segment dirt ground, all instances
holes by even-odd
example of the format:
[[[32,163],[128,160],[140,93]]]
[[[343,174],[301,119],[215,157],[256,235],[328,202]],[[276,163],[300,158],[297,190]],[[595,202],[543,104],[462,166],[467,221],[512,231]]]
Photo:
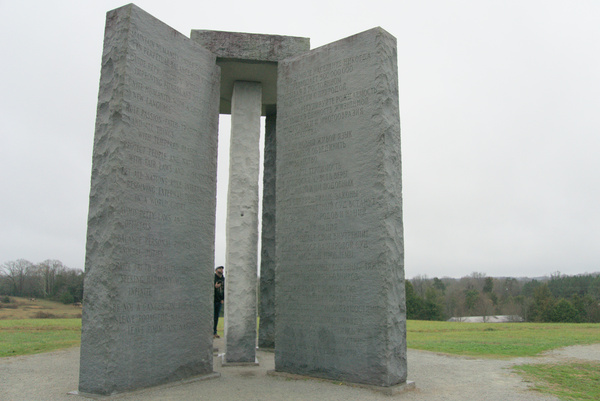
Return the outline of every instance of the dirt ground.
[[[146,400],[216,400],[221,401],[236,400],[325,400],[362,401],[398,399],[407,400],[474,400],[497,401],[515,400],[530,401],[557,400],[557,398],[536,392],[510,368],[515,365],[526,363],[540,363],[552,361],[600,360],[600,344],[588,346],[576,346],[553,351],[536,358],[520,358],[509,360],[492,360],[449,356],[424,351],[408,350],[409,379],[417,384],[415,389],[393,396],[388,396],[369,389],[351,387],[314,379],[295,380],[267,375],[267,371],[274,368],[273,353],[259,351],[257,355],[260,365],[256,367],[221,367],[221,358],[215,357],[214,370],[221,374],[220,378],[204,381],[191,381],[102,398],[133,401]],[[84,398],[67,393],[78,389],[79,347],[53,352],[35,355],[0,359],[0,400],[6,401],[33,400],[67,400],[72,401]],[[215,340],[215,346],[223,350],[222,340]]]

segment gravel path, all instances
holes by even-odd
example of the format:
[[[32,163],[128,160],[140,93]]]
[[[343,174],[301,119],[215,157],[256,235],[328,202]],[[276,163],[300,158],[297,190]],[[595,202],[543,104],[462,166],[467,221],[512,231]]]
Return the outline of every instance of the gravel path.
[[[215,358],[215,371],[221,373],[221,377],[213,380],[190,382],[178,385],[165,386],[104,398],[130,401],[151,400],[216,400],[220,401],[239,400],[326,400],[361,401],[398,399],[407,400],[475,400],[496,401],[517,400],[530,401],[557,400],[557,398],[540,394],[530,389],[529,385],[510,369],[513,365],[527,363],[539,363],[553,361],[569,361],[581,359],[600,361],[600,344],[588,346],[576,346],[553,351],[536,358],[520,358],[509,360],[493,360],[459,357],[414,350],[408,351],[409,380],[416,382],[416,389],[392,397],[367,389],[350,387],[312,379],[294,380],[266,375],[267,370],[274,369],[273,353],[258,352],[260,367],[220,367],[220,358]],[[79,347],[30,356],[4,358],[0,359],[0,401],[63,400],[75,401],[82,398],[66,394],[78,387]]]

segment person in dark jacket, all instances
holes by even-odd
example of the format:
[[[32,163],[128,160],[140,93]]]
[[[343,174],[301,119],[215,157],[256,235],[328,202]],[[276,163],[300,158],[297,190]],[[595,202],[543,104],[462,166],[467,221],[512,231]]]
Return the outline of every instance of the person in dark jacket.
[[[221,308],[224,303],[224,294],[225,280],[223,274],[224,266],[219,266],[215,269],[214,286],[214,325],[213,334],[214,338],[221,338],[217,333],[217,328],[219,316]]]

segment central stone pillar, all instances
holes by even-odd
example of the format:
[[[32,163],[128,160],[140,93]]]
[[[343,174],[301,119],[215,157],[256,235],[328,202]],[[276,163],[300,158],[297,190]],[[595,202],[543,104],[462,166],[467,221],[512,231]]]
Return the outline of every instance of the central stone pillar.
[[[256,363],[257,280],[258,218],[259,196],[258,192],[260,120],[262,101],[262,84],[257,82],[235,81],[233,88],[231,111],[230,171],[229,180],[227,225],[226,230],[227,239],[226,270],[225,319],[226,363]]]

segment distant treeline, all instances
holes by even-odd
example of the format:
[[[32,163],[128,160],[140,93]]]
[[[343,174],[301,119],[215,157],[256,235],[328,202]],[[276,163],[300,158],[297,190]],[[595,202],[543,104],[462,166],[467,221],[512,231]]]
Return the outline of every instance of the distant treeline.
[[[585,322],[596,323],[600,322],[600,273],[571,276],[556,274],[544,279],[500,278],[487,277],[481,273],[474,273],[469,276],[458,279],[420,276],[405,281],[406,295],[407,318],[417,320],[446,320],[452,317],[508,315],[519,316],[527,321],[536,322]],[[35,264],[23,259],[14,261],[6,262],[0,265],[0,295],[50,299],[66,303],[81,302],[83,298],[84,271],[67,267],[60,260],[48,260]]]
[[[542,279],[491,278],[480,273],[475,273],[460,279],[444,278],[440,279],[436,277],[431,279],[425,276],[418,276],[405,282],[406,288],[407,318],[419,320],[446,320],[452,317],[506,315],[515,315],[532,322],[569,322],[573,323],[600,322],[600,273],[571,276],[558,274]]]
[[[67,267],[60,260],[48,260],[35,264],[24,259],[6,262],[0,265],[0,295],[33,298],[42,298],[60,301],[66,304],[82,301],[83,296],[83,285],[84,273],[80,270]]]

